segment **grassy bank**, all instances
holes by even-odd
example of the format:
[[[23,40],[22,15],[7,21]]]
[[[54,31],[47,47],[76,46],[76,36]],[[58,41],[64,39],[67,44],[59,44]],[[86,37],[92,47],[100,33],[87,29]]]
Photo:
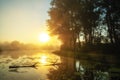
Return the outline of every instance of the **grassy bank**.
[[[90,46],[83,46],[79,51],[67,50],[64,49],[64,50],[55,51],[54,54],[56,54],[60,56],[69,57],[77,59],[84,61],[86,61],[90,63],[97,64],[103,64],[107,65],[108,63],[112,68],[112,66],[120,68],[118,67],[120,67],[120,63],[119,58],[120,58],[119,49],[117,48],[120,48],[115,46],[109,45],[101,45],[97,46],[99,45],[93,45],[95,46],[88,45]]]
[[[53,52],[56,54],[62,56],[71,57],[75,57],[80,58],[82,56],[83,57],[89,55],[93,55],[91,56],[95,55],[99,55],[97,56],[104,55],[110,56],[108,55],[115,56],[120,56],[120,49],[119,51],[120,47],[112,44],[99,44],[95,45],[85,45],[81,47],[80,48],[75,50],[75,51],[72,49],[64,49],[62,48],[61,50]]]

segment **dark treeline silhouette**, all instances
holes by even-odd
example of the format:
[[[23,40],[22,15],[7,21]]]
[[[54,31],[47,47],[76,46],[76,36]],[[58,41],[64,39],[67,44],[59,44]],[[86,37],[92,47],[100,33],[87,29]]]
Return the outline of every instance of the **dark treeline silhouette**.
[[[48,21],[49,29],[51,32],[51,34],[59,35],[59,38],[62,40],[63,44],[61,48],[64,49],[68,49],[76,51],[77,51],[83,48],[80,47],[87,46],[85,45],[92,47],[94,44],[96,48],[96,45],[100,47],[100,46],[105,47],[112,47],[107,49],[111,49],[113,47],[117,50],[120,46],[120,4],[119,6],[120,2],[119,0],[52,0],[51,3],[51,7],[48,13],[49,13],[50,18]],[[83,40],[79,38],[83,37]],[[104,49],[103,47],[102,50]]]

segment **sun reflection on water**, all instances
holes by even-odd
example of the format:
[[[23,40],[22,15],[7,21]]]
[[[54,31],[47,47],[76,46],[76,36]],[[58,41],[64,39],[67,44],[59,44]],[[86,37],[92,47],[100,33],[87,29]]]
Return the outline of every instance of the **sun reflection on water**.
[[[35,55],[32,56],[36,58],[35,60],[34,58],[34,62],[38,62],[37,66],[38,64],[39,66],[43,65],[48,66],[49,64],[49,67],[52,63],[53,64],[61,63],[60,57],[56,56],[58,55],[49,54],[45,53],[47,54],[43,53],[40,53],[42,54],[39,53]]]
[[[47,56],[43,55],[44,56],[41,56],[40,60],[39,60],[41,64],[45,65],[46,63],[47,65]]]
[[[16,54],[17,56],[17,53],[29,53],[27,54],[26,54],[22,55],[24,54],[19,55],[16,57],[12,57],[12,55],[7,56],[9,57],[5,56],[5,54],[0,55],[0,80],[10,80],[10,76],[11,77],[15,78],[13,79],[16,80],[18,79],[18,77],[22,80],[26,80],[27,77],[30,80],[34,79],[33,78],[37,80],[46,80],[47,78],[47,74],[49,73],[49,69],[54,67],[55,69],[57,65],[53,65],[51,64],[56,64],[61,63],[61,61],[60,57],[50,52],[45,51],[37,52],[33,52],[33,53],[30,51],[15,51],[17,52],[11,51],[10,53],[10,51],[6,53],[10,54],[14,54],[14,55]],[[16,67],[17,68],[12,69],[14,68],[8,68],[11,66]],[[31,53],[31,55],[28,54]],[[20,75],[18,74],[19,72],[20,74]],[[18,67],[15,66],[20,66]],[[6,76],[1,76],[4,75]]]

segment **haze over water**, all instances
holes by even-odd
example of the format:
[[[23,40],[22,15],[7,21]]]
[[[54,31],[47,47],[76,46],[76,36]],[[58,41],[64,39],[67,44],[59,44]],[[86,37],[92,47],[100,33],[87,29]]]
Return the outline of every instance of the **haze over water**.
[[[120,37],[119,22],[120,16],[115,14],[120,13],[118,4],[116,4],[118,0],[112,0],[109,2],[106,0],[92,0],[94,1],[86,0],[0,0],[0,80],[120,80],[120,62],[119,57]],[[107,14],[110,10],[112,14]],[[100,5],[95,4],[100,2]],[[112,18],[114,22],[113,25]],[[102,3],[106,3],[105,5]],[[110,19],[111,16],[111,21]]]

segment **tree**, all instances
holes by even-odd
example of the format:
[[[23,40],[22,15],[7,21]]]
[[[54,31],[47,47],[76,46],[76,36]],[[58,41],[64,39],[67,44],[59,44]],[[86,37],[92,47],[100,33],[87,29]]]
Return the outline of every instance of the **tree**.
[[[52,0],[51,5],[52,6],[50,9],[49,14],[50,18],[48,21],[49,29],[52,34],[60,35],[59,36],[59,37],[62,41],[64,45],[63,44],[63,48],[67,48],[74,49],[74,50],[80,47],[80,36],[82,33],[86,44],[93,44],[100,43],[104,42],[104,43],[109,41],[109,40],[107,41],[108,37],[108,33],[109,33],[109,37],[111,41],[111,43],[120,44],[120,27],[119,29],[120,23],[120,14],[119,16],[120,10],[120,6],[116,3],[119,3],[120,1],[118,0],[81,0]]]
[[[109,35],[111,43],[117,44],[120,45],[120,27],[119,29],[120,23],[120,5],[119,7],[120,1],[118,0],[102,0],[104,1],[100,0],[102,1],[101,5],[102,4],[101,10],[105,9],[104,10],[104,14],[107,16],[105,16],[105,20],[107,25]]]

